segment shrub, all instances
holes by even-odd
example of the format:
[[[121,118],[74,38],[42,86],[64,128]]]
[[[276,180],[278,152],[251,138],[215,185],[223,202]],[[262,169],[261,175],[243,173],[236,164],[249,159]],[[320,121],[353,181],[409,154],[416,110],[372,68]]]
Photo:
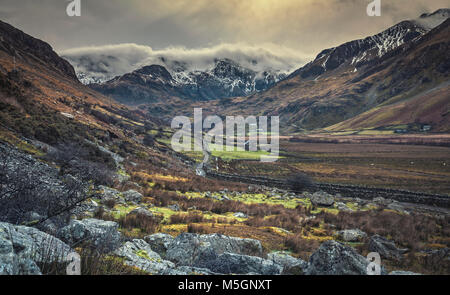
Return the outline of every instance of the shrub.
[[[309,176],[303,173],[298,173],[288,178],[287,183],[291,188],[294,191],[301,192],[306,189],[312,186],[313,182]]]

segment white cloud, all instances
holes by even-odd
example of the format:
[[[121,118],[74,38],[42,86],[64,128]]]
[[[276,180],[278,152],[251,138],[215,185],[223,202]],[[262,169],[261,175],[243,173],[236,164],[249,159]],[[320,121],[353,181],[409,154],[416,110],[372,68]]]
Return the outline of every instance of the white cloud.
[[[223,44],[206,48],[188,49],[181,47],[171,47],[160,50],[155,50],[148,46],[127,43],[123,44],[76,48],[59,52],[73,64],[77,73],[89,73],[90,77],[103,81],[132,71],[147,65],[158,64],[167,67],[169,71],[174,71],[181,63],[186,71],[206,70],[214,66],[216,59],[231,59],[243,66],[259,72],[266,70],[273,70],[288,73],[298,68],[313,57],[289,48],[273,44],[265,44],[261,46],[253,46],[245,44]]]

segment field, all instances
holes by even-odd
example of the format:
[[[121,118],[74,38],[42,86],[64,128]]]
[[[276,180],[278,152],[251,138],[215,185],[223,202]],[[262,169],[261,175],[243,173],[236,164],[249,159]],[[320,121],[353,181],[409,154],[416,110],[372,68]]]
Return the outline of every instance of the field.
[[[248,175],[263,175],[282,178],[297,172],[304,172],[318,182],[373,186],[377,187],[392,188],[443,194],[450,194],[450,148],[443,146],[434,146],[398,144],[366,143],[345,143],[295,142],[287,140],[282,140],[280,150],[281,159],[275,163],[265,164],[258,161],[232,161],[224,162],[220,168],[223,172],[240,173]]]

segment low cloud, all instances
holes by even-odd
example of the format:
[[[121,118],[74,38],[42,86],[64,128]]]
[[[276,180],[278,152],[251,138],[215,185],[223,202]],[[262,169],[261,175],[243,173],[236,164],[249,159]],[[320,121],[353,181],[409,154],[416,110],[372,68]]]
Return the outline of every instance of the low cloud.
[[[217,59],[230,59],[245,67],[259,72],[267,70],[273,70],[288,73],[300,67],[314,57],[289,48],[273,44],[264,44],[264,46],[254,46],[243,44],[223,44],[206,48],[189,49],[181,47],[171,47],[159,50],[155,50],[148,46],[130,43],[122,44],[77,48],[59,52],[62,56],[72,63],[78,73],[87,73],[96,80],[104,81],[133,71],[144,66],[156,64],[164,66],[170,71],[182,70],[186,71],[205,70],[213,67]]]

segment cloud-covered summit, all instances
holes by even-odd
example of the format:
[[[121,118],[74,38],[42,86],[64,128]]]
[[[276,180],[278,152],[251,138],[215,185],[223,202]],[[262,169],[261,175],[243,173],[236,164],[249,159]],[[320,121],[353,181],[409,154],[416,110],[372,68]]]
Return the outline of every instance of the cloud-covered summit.
[[[123,44],[77,48],[63,51],[59,53],[73,65],[82,83],[104,82],[113,78],[133,71],[147,65],[161,65],[165,67],[172,73],[181,72],[206,71],[214,67],[218,60],[229,59],[248,69],[258,72],[270,71],[287,74],[301,66],[313,57],[288,48],[272,44],[266,44],[262,47],[243,44],[223,44],[206,48],[189,49],[181,47],[171,47],[159,50],[155,50],[148,46],[129,43]]]

